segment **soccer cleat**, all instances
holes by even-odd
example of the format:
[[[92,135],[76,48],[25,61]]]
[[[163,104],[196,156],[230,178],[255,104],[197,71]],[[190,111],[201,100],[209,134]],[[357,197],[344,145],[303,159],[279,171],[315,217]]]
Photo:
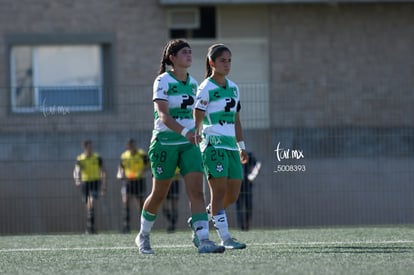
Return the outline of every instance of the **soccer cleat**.
[[[122,233],[125,234],[129,234],[130,232],[130,227],[128,226],[124,226],[122,230]]]
[[[167,229],[167,233],[174,233],[175,231],[175,225],[172,224],[168,226]]]
[[[206,239],[208,240],[202,240],[199,245],[198,249],[198,253],[222,253],[225,251],[225,247],[220,245],[215,244],[213,241]]]
[[[135,243],[137,246],[140,254],[154,254],[154,252],[151,247],[150,244],[150,235],[148,234],[143,234],[140,232],[137,236],[135,240]]]
[[[246,244],[238,242],[237,240],[233,238],[229,238],[228,240],[222,242],[221,244],[227,249],[242,249],[246,248]]]
[[[198,238],[195,230],[193,226],[192,219],[192,217],[190,217],[187,222],[189,227],[192,229],[192,241],[195,246],[196,247],[198,248],[200,244],[200,242]]]
[[[97,234],[97,231],[94,229],[87,229],[85,232],[85,234],[89,235],[96,234]]]

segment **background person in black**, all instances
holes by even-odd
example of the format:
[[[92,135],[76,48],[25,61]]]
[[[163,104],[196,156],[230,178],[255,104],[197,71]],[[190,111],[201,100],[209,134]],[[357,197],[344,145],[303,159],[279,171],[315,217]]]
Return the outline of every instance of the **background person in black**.
[[[99,192],[101,189],[101,195],[104,195],[106,190],[106,174],[102,158],[98,154],[93,151],[92,140],[85,140],[83,143],[83,153],[78,156],[73,175],[76,186],[82,187],[82,199],[86,206],[87,217],[86,226],[86,233],[93,234],[97,233],[95,226],[95,211],[94,202],[99,196]]]
[[[118,169],[117,178],[121,180],[122,184],[121,190],[121,194],[123,209],[123,225],[122,232],[126,234],[130,232],[130,204],[133,198],[135,198],[137,204],[137,208],[140,214],[141,213],[143,206],[146,193],[146,172],[149,168],[149,162],[147,153],[142,148],[137,148],[135,140],[131,138],[127,142],[126,147],[126,151],[122,153],[120,163]]]
[[[237,219],[238,225],[241,230],[246,231],[250,230],[251,216],[252,218],[253,196],[252,192],[253,186],[253,182],[256,178],[259,172],[261,167],[261,163],[257,161],[255,157],[252,152],[248,152],[248,162],[243,165],[243,179],[238,199],[236,203]]]

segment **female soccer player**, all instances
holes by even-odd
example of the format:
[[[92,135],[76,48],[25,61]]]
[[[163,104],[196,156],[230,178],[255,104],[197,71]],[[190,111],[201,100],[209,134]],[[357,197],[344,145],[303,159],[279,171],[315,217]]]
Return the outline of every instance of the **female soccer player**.
[[[198,253],[222,253],[226,249],[209,240],[208,217],[205,208],[204,194],[202,186],[203,180],[203,173],[201,153],[195,144],[202,138],[195,135],[194,128],[193,111],[198,83],[187,72],[192,62],[192,53],[189,44],[182,40],[172,40],[165,47],[163,51],[159,75],[154,82],[153,89],[154,114],[155,118],[153,133],[149,150],[149,156],[153,177],[152,191],[145,201],[141,217],[141,224],[140,231],[135,240],[141,254],[153,254],[150,244],[149,234],[157,216],[158,211],[169,190],[172,179],[175,175],[176,167],[178,167],[184,179],[187,193],[190,203],[190,210],[192,214],[192,219],[196,230],[194,233],[200,241]],[[171,70],[166,71],[166,65],[171,66]]]
[[[194,114],[197,134],[201,133],[203,138],[200,144],[204,165],[205,172],[207,176],[211,195],[210,209],[214,225],[225,249],[242,249],[247,246],[243,243],[237,242],[229,233],[225,208],[235,202],[239,195],[242,177],[242,163],[246,163],[248,159],[243,138],[239,112],[241,107],[239,99],[239,89],[237,85],[226,77],[229,73],[231,68],[231,50],[223,44],[214,44],[209,48],[206,60],[206,78],[199,86]]]

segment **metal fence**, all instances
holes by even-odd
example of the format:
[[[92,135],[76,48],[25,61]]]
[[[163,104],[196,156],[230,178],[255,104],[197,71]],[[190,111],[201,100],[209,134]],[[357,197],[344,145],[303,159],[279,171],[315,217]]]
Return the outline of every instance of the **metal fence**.
[[[273,107],[279,103],[272,100],[267,86],[248,84],[240,86],[252,92],[242,98],[247,113],[242,118],[246,121],[244,134],[247,146],[262,164],[260,172],[253,184],[253,203],[252,228],[348,225],[390,224],[408,224],[414,222],[414,168],[414,128],[398,126],[329,125],[317,124],[278,127],[273,116]],[[148,150],[152,127],[151,86],[122,86],[107,90],[103,95],[112,99],[103,102],[103,111],[64,111],[63,106],[47,106],[30,113],[14,113],[7,102],[1,105],[9,112],[4,112],[0,127],[0,234],[13,234],[67,232],[80,232],[84,230],[86,214],[79,190],[73,183],[72,172],[76,157],[81,151],[81,141],[87,137],[93,140],[95,149],[103,158],[108,174],[108,193],[99,199],[96,209],[98,230],[121,230],[122,216],[120,183],[116,178],[116,170],[127,139],[133,137],[143,149]],[[185,228],[188,215],[188,201],[182,184],[180,195],[178,228]],[[228,209],[230,225],[237,228],[235,205]],[[137,209],[132,207],[132,228],[138,230],[139,213]],[[167,222],[160,211],[155,229],[166,229]],[[151,187],[151,175],[147,174],[147,192]],[[331,104],[341,106],[341,98]],[[365,110],[371,114],[382,110]],[[302,116],[308,116],[304,108]],[[205,196],[209,198],[208,187]],[[0,89],[6,93],[10,89]]]

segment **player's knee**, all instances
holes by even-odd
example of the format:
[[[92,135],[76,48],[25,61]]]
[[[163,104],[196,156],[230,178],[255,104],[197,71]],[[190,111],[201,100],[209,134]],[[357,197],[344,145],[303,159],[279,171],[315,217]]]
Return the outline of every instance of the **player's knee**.
[[[227,194],[226,197],[226,199],[229,205],[235,203],[236,203],[236,202],[238,198],[238,194]]]
[[[167,193],[156,192],[151,194],[150,199],[153,203],[160,204],[162,203],[167,196]]]

